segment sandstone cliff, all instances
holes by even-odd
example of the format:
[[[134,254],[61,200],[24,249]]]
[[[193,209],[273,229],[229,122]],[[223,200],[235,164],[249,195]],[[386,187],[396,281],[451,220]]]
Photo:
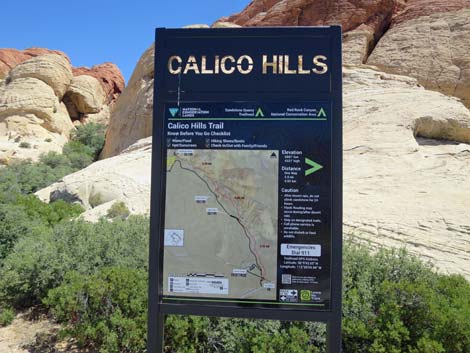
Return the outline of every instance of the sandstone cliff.
[[[73,68],[68,57],[62,52],[38,48],[21,51],[10,49],[0,49],[0,165],[10,163],[15,160],[24,159],[37,160],[41,154],[50,151],[61,152],[63,145],[68,141],[69,136],[75,125],[91,122],[108,124],[111,109],[124,87],[124,80],[118,68],[113,64],[107,63],[89,68]]]

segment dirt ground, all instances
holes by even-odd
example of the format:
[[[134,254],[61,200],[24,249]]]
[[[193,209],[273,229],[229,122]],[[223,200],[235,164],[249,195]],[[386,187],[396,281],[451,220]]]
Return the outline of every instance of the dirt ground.
[[[12,324],[6,327],[0,327],[0,353],[97,353],[93,351],[76,349],[72,341],[58,341],[57,336],[60,326],[52,321],[45,315],[34,310],[29,310],[26,312],[18,314]]]

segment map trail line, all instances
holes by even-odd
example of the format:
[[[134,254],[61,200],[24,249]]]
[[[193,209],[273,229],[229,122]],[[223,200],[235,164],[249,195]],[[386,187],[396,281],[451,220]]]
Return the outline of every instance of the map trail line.
[[[175,160],[168,170],[170,173],[177,162],[178,162],[179,166],[182,170],[185,170],[190,172],[197,176],[200,180],[204,182],[208,189],[214,196],[216,201],[222,208],[228,216],[236,220],[242,228],[245,235],[248,240],[249,244],[249,250],[255,258],[256,265],[261,272],[260,281],[260,286],[262,286],[262,283],[265,279],[262,266],[261,267],[259,262],[257,253],[252,249],[252,239],[248,234],[244,224],[240,220],[237,216],[231,214],[219,200],[217,194],[212,190],[210,186],[204,178],[200,176],[197,172],[189,168],[184,167],[181,160],[175,158]],[[249,272],[252,274],[254,273]]]

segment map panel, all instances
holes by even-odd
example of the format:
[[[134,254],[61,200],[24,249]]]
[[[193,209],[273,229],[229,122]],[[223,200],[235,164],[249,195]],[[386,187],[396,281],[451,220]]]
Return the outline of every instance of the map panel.
[[[165,296],[265,300],[276,300],[276,295],[278,240],[278,196],[279,152],[275,150],[239,150],[167,149],[166,209],[165,215],[163,292]]]

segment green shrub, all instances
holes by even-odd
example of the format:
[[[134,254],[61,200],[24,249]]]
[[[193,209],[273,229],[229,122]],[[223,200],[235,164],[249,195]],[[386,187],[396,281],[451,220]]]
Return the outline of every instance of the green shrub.
[[[73,170],[68,162],[64,165],[60,165],[54,168],[42,162],[37,163],[33,163],[30,161],[20,161],[0,170],[0,192],[5,192],[9,193],[14,192],[20,192],[26,194],[33,193],[55,182],[64,176],[73,172]],[[49,162],[48,156],[44,158]]]
[[[78,126],[76,130],[72,134],[72,140],[77,141],[90,148],[93,156],[96,160],[103,147],[105,140],[105,134],[106,128],[103,124],[89,123],[90,124],[82,125]]]
[[[21,142],[19,145],[20,148],[24,148],[28,149],[31,148],[31,144],[27,142]]]
[[[62,154],[60,154],[52,151],[41,155],[39,161],[52,169],[55,169],[60,167],[69,168],[70,168],[70,162],[66,156]]]
[[[95,154],[94,150],[90,147],[85,145],[78,141],[69,141],[63,148],[63,153],[68,159],[71,165],[75,170],[79,170],[84,168],[93,162],[95,158]]]
[[[10,325],[13,321],[15,317],[15,313],[14,309],[9,307],[3,308],[0,307],[0,327]]]
[[[72,140],[65,145],[63,149],[63,154],[59,154],[55,152],[49,152],[43,155],[39,158],[39,162],[34,163],[29,160],[16,162],[0,170],[0,192],[20,192],[26,194],[33,193],[59,180],[65,176],[85,167],[95,161],[99,154],[104,144],[105,128],[103,125],[92,123],[78,127],[72,135]],[[26,142],[22,142],[19,147],[23,144],[27,144]]]
[[[444,346],[446,353],[454,353],[470,351],[470,285],[463,277],[438,275],[427,265],[404,251],[383,250],[371,256],[365,248],[349,245],[345,247],[344,260],[343,329],[343,344],[345,351],[363,353],[396,353],[441,352]]]
[[[147,270],[149,226],[148,218],[132,216],[125,221],[117,219],[113,222],[109,222],[103,219],[94,224],[79,220],[70,221],[59,223],[51,230],[39,232],[34,236],[24,237],[18,240],[12,251],[3,261],[3,265],[0,269],[0,302],[19,308],[38,303],[46,295],[48,290],[59,286],[67,272],[74,271],[85,275],[92,274],[103,267],[116,266]]]
[[[12,250],[18,239],[28,236],[33,237],[39,237],[42,232],[48,227],[50,227],[62,221],[78,215],[84,211],[80,205],[72,205],[60,200],[49,204],[43,203],[35,195],[24,195],[18,194],[16,195],[11,195],[8,203],[4,202],[0,204],[0,267],[3,260]]]
[[[130,214],[130,212],[125,203],[121,201],[117,202],[115,202],[109,209],[107,212],[107,217],[111,219],[119,218],[122,219],[126,219]]]
[[[70,219],[79,215],[84,211],[81,205],[68,203],[62,200],[58,200],[50,203],[45,203],[40,200],[34,195],[18,195],[15,202],[15,205],[21,206],[30,219],[38,220],[47,226],[52,226],[64,220]]]
[[[98,193],[93,194],[89,196],[89,200],[88,201],[91,207],[94,208],[104,203],[101,193],[98,192]]]
[[[60,321],[68,324],[66,331],[75,337],[81,345],[91,345],[99,348],[100,353],[123,352],[145,352],[147,313],[147,272],[142,270],[115,267],[113,268],[104,268],[93,275],[81,275],[77,273],[69,273],[61,286],[50,291],[44,302],[52,311]]]
[[[81,275],[75,272],[68,274],[60,287],[50,291],[44,303],[50,307],[58,320],[67,325],[66,332],[76,338],[83,345],[98,347],[100,352],[144,352],[146,343],[147,276],[145,271],[114,267],[103,269],[93,275]],[[260,353],[264,352],[281,353],[309,353],[320,352],[319,348],[311,344],[310,332],[304,323],[283,323],[276,321],[225,319],[189,316],[167,316],[165,323],[165,353],[176,353],[218,352],[231,353],[247,352]]]
[[[36,234],[36,228],[41,225],[37,222],[33,221],[24,211],[22,207],[11,205],[0,204],[0,266],[2,261],[12,250],[17,240],[21,237],[27,234]]]
[[[323,349],[313,344],[310,327],[319,325],[313,324],[259,320],[216,318],[209,318],[190,316],[167,316],[165,323],[165,353],[213,352],[234,353],[246,352],[259,353],[263,352],[282,353],[286,352],[301,353],[308,353],[321,352]]]

